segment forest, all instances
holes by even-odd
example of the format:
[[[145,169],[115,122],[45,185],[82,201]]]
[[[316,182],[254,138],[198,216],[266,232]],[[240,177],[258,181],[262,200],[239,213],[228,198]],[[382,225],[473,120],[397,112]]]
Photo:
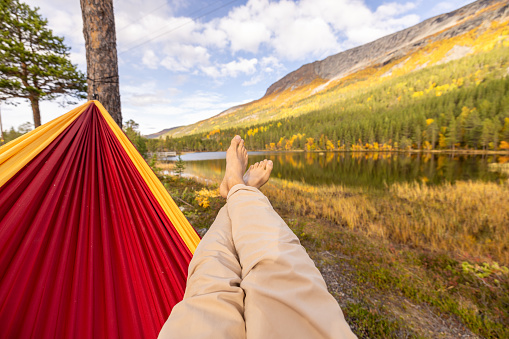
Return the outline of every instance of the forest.
[[[472,39],[463,37],[432,44],[406,58],[392,61],[388,64],[369,67],[348,76],[321,92],[310,95],[318,84],[311,84],[305,88],[279,93],[273,97],[261,99],[243,107],[232,115],[208,121],[194,133],[180,137],[167,136],[159,139],[147,139],[140,135],[137,123],[131,120],[124,123],[123,129],[141,153],[160,151],[225,151],[232,137],[237,134],[242,136],[250,150],[356,151],[431,150],[472,150],[509,151],[509,41],[493,37],[500,36],[500,27],[495,27],[479,36],[476,42],[479,51],[457,60],[441,63],[448,50],[460,43],[468,43]],[[16,130],[3,131],[6,143],[31,129],[28,123]],[[424,60],[431,60],[436,64],[426,67],[422,67]]]
[[[301,98],[294,106],[313,107],[305,113],[261,123],[223,129],[215,128],[209,131],[177,138],[167,137],[163,139],[147,140],[145,146],[149,151],[164,150],[187,151],[225,151],[232,136],[238,134],[244,138],[249,148],[255,150],[375,150],[509,150],[509,47],[506,43],[497,45],[491,50],[387,79],[369,79],[369,70],[346,79],[318,97]],[[289,109],[282,104],[281,109]],[[278,110],[275,106],[269,109]]]

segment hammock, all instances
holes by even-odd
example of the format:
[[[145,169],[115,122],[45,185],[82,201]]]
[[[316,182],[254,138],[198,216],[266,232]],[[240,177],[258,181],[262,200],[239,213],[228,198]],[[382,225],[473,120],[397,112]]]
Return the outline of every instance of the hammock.
[[[0,338],[156,338],[173,306],[183,298],[189,262],[199,241],[198,236],[155,175],[122,131],[98,101],[89,102],[5,145],[0,148]]]

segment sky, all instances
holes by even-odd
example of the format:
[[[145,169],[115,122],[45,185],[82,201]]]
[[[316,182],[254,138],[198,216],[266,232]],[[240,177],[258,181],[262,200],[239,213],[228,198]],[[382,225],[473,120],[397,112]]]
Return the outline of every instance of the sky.
[[[341,0],[114,0],[120,89],[123,120],[134,119],[140,126],[140,132],[145,135],[167,128],[189,124],[211,117],[231,107],[261,98],[271,84],[303,65],[369,42],[414,25],[430,17],[457,9],[471,2],[463,0],[419,0],[415,1]],[[86,57],[79,0],[25,0],[31,7],[40,7],[39,11],[48,21],[48,25],[56,35],[63,36],[70,49],[70,60],[86,73]],[[33,123],[31,105],[27,102],[20,102],[17,106],[2,104],[0,108],[4,130],[18,126],[28,121]],[[45,123],[65,113],[74,107],[61,105],[65,100],[41,101],[41,120]]]

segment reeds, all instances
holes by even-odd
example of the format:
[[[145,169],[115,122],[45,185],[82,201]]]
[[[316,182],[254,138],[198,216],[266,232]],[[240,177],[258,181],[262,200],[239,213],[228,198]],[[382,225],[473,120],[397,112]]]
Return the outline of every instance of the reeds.
[[[506,266],[509,262],[509,184],[502,184],[483,182],[460,182],[438,186],[430,186],[419,183],[409,183],[395,184],[381,191],[377,191],[339,186],[325,186],[319,187],[282,180],[272,179],[264,191],[275,205],[286,204],[298,215],[325,218],[333,222],[362,232],[370,236],[376,236],[397,243],[409,245],[431,250],[447,251],[455,256],[480,258],[498,262]]]

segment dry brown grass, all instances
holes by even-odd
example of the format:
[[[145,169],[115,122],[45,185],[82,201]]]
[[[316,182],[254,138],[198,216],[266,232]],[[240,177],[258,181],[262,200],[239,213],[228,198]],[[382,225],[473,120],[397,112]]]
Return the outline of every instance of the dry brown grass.
[[[263,190],[275,204],[288,204],[296,214],[325,218],[337,223],[362,232],[370,236],[375,236],[395,242],[432,250],[445,251],[455,256],[480,258],[505,264],[509,264],[509,184],[502,184],[478,182],[460,182],[438,186],[429,186],[425,184],[414,183],[395,184],[382,191],[373,191],[337,186],[318,187],[276,179],[272,180]]]

